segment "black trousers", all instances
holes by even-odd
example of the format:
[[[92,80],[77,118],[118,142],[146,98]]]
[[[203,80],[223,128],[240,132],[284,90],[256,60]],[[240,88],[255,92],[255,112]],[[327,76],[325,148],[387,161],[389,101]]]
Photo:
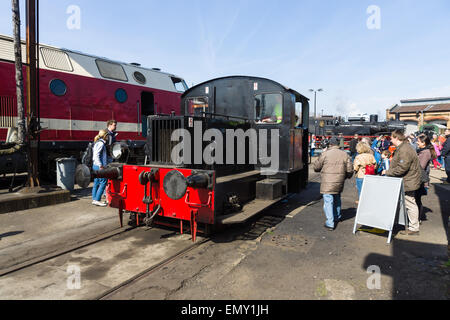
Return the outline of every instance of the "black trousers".
[[[448,157],[445,157],[444,162],[445,160],[445,168],[447,176],[447,182],[449,182],[450,184],[450,157],[446,156]]]

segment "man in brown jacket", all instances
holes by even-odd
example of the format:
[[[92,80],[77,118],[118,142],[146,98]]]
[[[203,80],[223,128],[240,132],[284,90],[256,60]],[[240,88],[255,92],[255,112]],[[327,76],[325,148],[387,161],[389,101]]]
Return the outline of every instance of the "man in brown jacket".
[[[386,173],[387,176],[394,177],[403,178],[405,193],[405,204],[409,222],[409,229],[399,233],[405,235],[419,235],[419,209],[415,200],[415,193],[420,188],[422,177],[419,159],[416,152],[410,144],[402,131],[397,130],[392,133],[392,142],[397,148],[392,159],[390,169]]]
[[[318,160],[314,163],[314,170],[321,173],[321,194],[323,194],[324,202],[324,210],[327,220],[324,227],[332,232],[336,227],[336,223],[342,219],[341,214],[341,193],[343,192],[345,180],[351,178],[353,174],[353,166],[350,158],[346,152],[339,149],[340,140],[334,136],[330,141],[330,146],[326,152],[322,153]]]

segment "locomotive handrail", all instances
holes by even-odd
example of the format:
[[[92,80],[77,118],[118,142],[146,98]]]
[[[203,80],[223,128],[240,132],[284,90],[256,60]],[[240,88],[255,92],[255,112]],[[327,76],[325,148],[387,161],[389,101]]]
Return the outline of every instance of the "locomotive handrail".
[[[111,189],[111,182],[109,182],[109,186],[108,190],[109,194],[113,197],[120,197],[124,199],[127,198],[127,184],[124,185],[124,188],[122,192],[120,193],[115,193],[110,191]]]
[[[208,195],[208,200],[207,204],[202,204],[190,203],[189,200],[189,189],[186,193],[185,203],[192,207],[209,207],[211,204],[212,196],[212,192],[209,192]]]
[[[211,113],[202,111],[204,112],[200,112],[205,115],[216,116],[226,117],[228,119],[232,118],[237,119],[248,121],[250,121],[253,119],[243,117],[228,115],[221,114],[215,113]]]

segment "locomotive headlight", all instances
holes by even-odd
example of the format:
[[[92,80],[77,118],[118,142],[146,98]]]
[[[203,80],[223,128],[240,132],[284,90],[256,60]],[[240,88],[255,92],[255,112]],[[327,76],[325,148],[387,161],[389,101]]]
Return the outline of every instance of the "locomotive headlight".
[[[126,144],[118,142],[119,143],[114,143],[111,147],[111,154],[112,158],[116,160],[120,160],[128,151],[128,147]]]

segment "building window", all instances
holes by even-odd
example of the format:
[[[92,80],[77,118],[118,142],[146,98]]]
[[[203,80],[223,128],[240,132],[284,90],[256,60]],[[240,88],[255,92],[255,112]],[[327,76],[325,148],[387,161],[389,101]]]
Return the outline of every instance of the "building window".
[[[128,78],[123,68],[120,64],[107,61],[98,59],[97,58],[96,63],[99,71],[102,77],[105,78],[109,79],[122,81],[127,82]]]
[[[55,79],[51,81],[49,85],[50,89],[50,90],[54,95],[59,96],[63,96],[65,95],[67,91],[67,87],[63,80],[57,79]]]
[[[255,121],[259,124],[278,124],[282,123],[283,117],[283,110],[282,95],[278,93],[274,94],[264,94],[256,95],[254,104],[255,108]]]
[[[127,101],[128,97],[127,92],[123,89],[121,88],[116,90],[115,95],[116,100],[120,103],[125,103]]]
[[[209,105],[208,104],[208,98],[206,97],[200,97],[198,98],[192,98],[187,100],[187,110],[189,115],[196,116],[203,116],[203,112],[208,112]]]

